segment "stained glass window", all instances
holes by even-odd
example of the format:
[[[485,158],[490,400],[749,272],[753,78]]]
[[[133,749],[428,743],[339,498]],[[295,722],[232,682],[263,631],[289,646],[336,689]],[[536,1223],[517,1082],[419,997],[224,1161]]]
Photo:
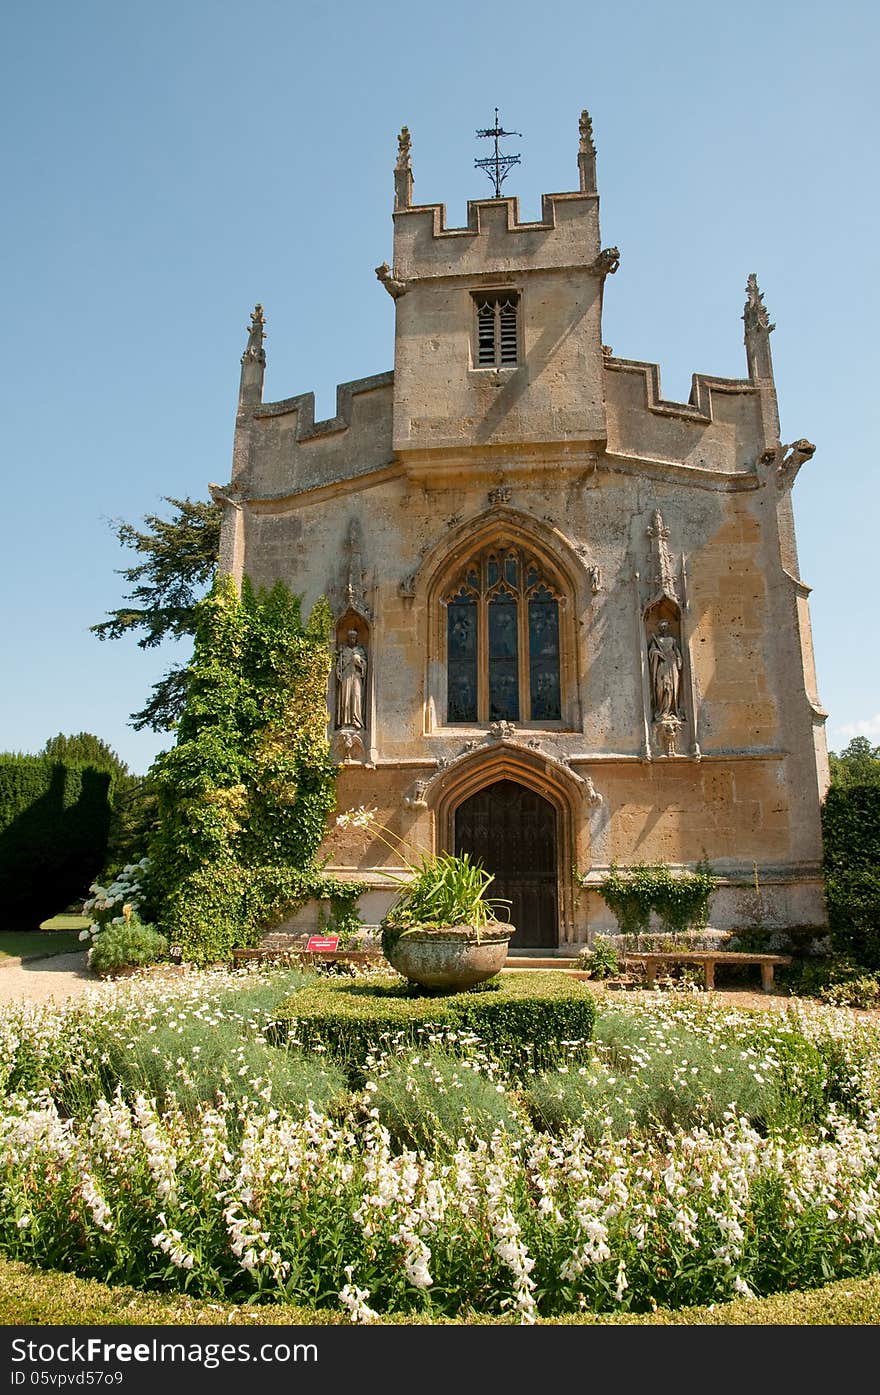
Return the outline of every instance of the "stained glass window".
[[[485,723],[497,721],[561,722],[562,712],[559,588],[542,564],[519,546],[504,544],[471,556],[459,573],[452,592],[447,595],[447,723]]]
[[[478,671],[477,622],[477,606],[475,598],[461,592],[448,606],[447,634],[448,658],[448,719],[449,723],[473,722],[478,719],[477,675]]]

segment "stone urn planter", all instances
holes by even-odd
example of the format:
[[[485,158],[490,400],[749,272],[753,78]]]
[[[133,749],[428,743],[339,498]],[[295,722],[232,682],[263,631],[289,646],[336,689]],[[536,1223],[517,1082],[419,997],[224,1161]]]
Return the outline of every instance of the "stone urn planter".
[[[472,925],[440,926],[420,926],[395,932],[385,936],[385,955],[392,967],[410,981],[428,989],[452,992],[465,990],[496,975],[502,968],[507,957],[509,940],[516,928],[510,924],[494,921],[478,929]]]

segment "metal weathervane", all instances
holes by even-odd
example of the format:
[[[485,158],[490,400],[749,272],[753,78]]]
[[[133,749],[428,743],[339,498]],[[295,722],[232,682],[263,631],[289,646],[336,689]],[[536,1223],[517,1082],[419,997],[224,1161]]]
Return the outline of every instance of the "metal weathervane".
[[[475,167],[484,169],[495,185],[495,198],[502,198],[501,187],[511,168],[520,162],[520,155],[503,155],[499,149],[499,138],[516,135],[521,136],[520,132],[506,131],[499,125],[498,108],[495,108],[495,123],[493,128],[477,130],[476,136],[482,138],[494,138],[494,154],[486,159],[475,159]]]

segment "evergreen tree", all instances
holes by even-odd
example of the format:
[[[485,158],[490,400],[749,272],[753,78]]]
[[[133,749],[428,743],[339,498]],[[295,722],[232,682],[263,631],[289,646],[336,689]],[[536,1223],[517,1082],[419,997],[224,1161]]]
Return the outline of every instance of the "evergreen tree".
[[[74,735],[65,735],[61,733],[47,740],[40,754],[45,755],[52,759],[69,765],[90,766],[96,769],[105,771],[118,780],[129,775],[128,766],[106,742],[92,733],[81,732]]]
[[[169,520],[151,513],[145,517],[143,531],[119,519],[113,524],[119,543],[134,550],[143,560],[119,571],[132,588],[125,598],[128,603],[108,613],[108,618],[90,628],[101,640],[116,639],[140,632],[139,648],[152,649],[168,638],[179,639],[194,635],[196,604],[214,579],[219,548],[221,516],[219,507],[211,502],[164,498],[176,511]],[[186,667],[174,664],[154,686],[145,708],[130,715],[134,729],[172,730],[181,716],[185,699]]]

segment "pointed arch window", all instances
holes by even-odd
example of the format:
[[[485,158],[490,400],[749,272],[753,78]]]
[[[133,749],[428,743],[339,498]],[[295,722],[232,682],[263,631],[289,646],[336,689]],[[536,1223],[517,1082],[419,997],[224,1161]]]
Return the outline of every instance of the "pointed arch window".
[[[447,724],[505,721],[518,722],[559,722],[563,716],[560,677],[560,590],[539,560],[519,545],[492,545],[471,558],[457,573],[444,598],[447,611]]]

